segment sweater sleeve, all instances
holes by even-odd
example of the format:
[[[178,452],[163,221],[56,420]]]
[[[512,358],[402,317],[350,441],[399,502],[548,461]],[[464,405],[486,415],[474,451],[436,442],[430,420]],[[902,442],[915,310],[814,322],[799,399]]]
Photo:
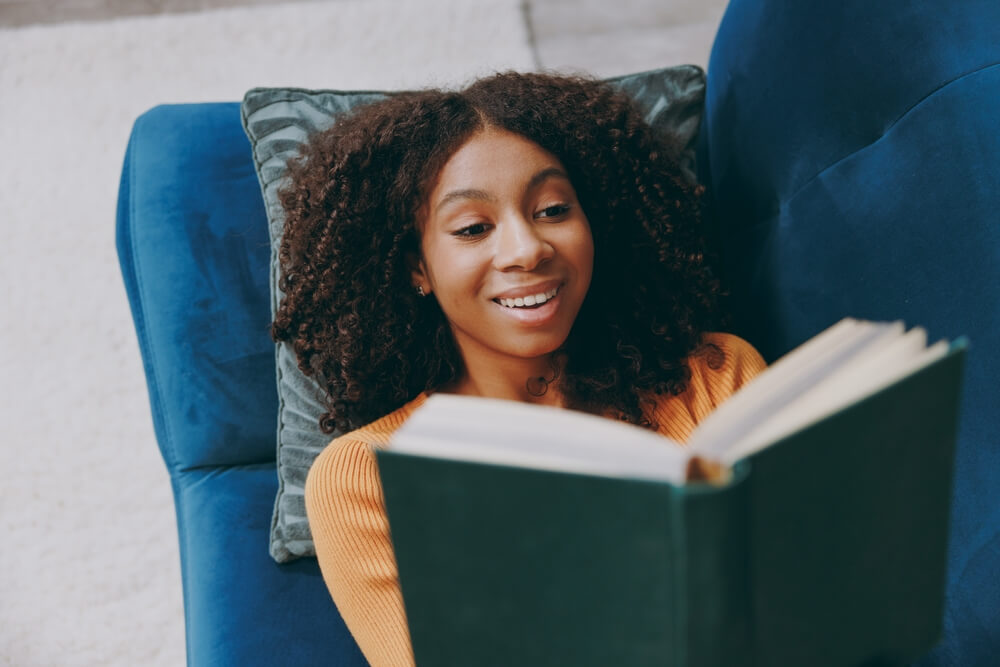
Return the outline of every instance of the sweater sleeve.
[[[371,445],[348,434],[333,441],[318,457],[308,475],[305,492],[307,512],[322,574],[341,615],[364,655],[373,667],[410,665],[414,663],[378,470]]]

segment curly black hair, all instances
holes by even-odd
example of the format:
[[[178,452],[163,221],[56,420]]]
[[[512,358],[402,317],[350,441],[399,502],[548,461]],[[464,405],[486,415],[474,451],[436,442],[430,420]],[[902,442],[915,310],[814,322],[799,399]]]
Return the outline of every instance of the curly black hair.
[[[565,359],[558,385],[570,407],[656,428],[647,415],[652,395],[683,392],[691,375],[686,360],[701,344],[703,334],[717,324],[721,288],[707,260],[698,188],[686,180],[677,163],[676,150],[655,134],[631,99],[605,83],[585,78],[508,72],[481,79],[459,92],[431,90],[395,94],[354,111],[311,139],[289,167],[290,179],[279,195],[287,216],[279,254],[282,300],[271,329],[274,339],[291,344],[302,372],[315,377],[326,392],[327,409],[319,424],[324,432],[349,431],[397,409],[423,391],[434,391],[458,379],[464,366],[447,321],[434,298],[422,298],[414,291],[408,258],[419,254],[418,213],[445,161],[474,134],[491,126],[524,136],[558,158],[566,169],[592,229],[595,251],[592,284],[560,356]]]

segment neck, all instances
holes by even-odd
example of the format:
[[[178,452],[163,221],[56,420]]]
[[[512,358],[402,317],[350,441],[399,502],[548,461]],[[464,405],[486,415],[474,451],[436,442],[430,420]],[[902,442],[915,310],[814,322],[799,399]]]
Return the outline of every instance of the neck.
[[[546,405],[565,406],[559,379],[562,364],[550,355],[544,357],[514,361],[506,358],[502,364],[467,363],[465,374],[446,391],[457,394],[495,398]]]

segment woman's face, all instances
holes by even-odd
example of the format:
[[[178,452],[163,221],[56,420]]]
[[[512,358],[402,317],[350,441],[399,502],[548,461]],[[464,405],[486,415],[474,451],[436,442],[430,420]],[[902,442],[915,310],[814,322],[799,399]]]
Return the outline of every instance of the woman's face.
[[[594,249],[590,226],[561,162],[554,156],[526,138],[502,130],[488,129],[473,136],[448,160],[438,176],[421,217],[421,258],[413,274],[415,284],[435,295],[449,323],[467,366],[499,362],[507,358],[532,359],[551,353],[564,343],[584,300],[591,281]]]

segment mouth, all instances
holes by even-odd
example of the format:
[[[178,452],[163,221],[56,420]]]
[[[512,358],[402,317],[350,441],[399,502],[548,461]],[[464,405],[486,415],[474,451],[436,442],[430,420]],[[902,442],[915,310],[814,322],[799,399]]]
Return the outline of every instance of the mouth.
[[[542,306],[556,296],[561,288],[561,284],[550,289],[533,294],[511,298],[494,298],[493,301],[503,307],[515,310],[527,310],[536,309]]]

